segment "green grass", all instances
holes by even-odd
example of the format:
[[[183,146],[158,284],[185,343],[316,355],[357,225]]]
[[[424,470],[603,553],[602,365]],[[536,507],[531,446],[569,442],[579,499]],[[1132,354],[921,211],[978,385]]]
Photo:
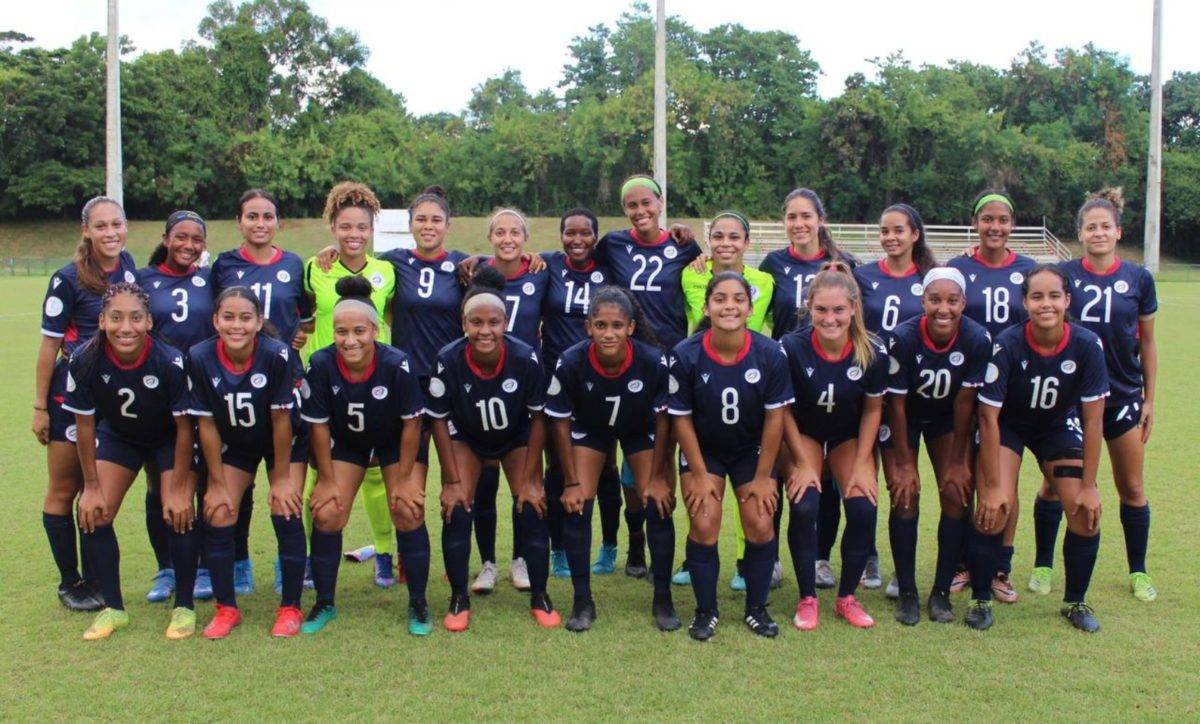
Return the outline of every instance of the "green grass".
[[[1023,591],[1034,556],[1029,506],[1039,477],[1027,461],[1014,576],[1023,594],[1015,606],[998,605],[996,627],[987,634],[924,622],[911,630],[894,622],[881,590],[863,594],[865,605],[881,623],[865,633],[833,619],[830,592],[822,592],[822,628],[804,636],[787,625],[797,593],[786,552],[787,581],[772,597],[772,611],[786,628],[776,641],[757,640],[740,622],[741,599],[726,588],[733,561],[733,533],[722,536],[721,629],[707,646],[654,630],[648,613],[650,586],[619,575],[593,579],[600,617],[593,632],[540,631],[528,616],[526,599],[504,584],[493,597],[475,597],[472,629],[454,636],[439,629],[422,641],[404,633],[404,589],[375,590],[369,565],[342,565],[338,618],[322,636],[277,642],[267,635],[276,601],[270,591],[274,542],[261,485],[251,542],[259,592],[243,600],[245,623],[229,640],[168,642],[162,636],[170,610],[142,599],[155,565],[144,534],[141,482],[136,483],[116,523],[124,551],[123,576],[132,624],[108,641],[88,644],[79,639],[91,616],[66,612],[54,599],[55,578],[39,516],[45,482],[43,452],[27,430],[43,278],[0,279],[0,367],[15,371],[14,383],[0,387],[0,511],[0,586],[0,711],[5,719],[140,718],[210,719],[250,718],[563,719],[792,719],[800,717],[913,720],[1010,717],[1063,719],[1194,718],[1200,713],[1200,629],[1195,593],[1200,571],[1194,549],[1200,533],[1195,510],[1197,414],[1190,374],[1200,367],[1200,342],[1191,331],[1200,321],[1200,284],[1165,283],[1160,287],[1162,364],[1157,420],[1146,472],[1155,517],[1149,561],[1161,597],[1143,605],[1129,596],[1115,496],[1107,463],[1101,466],[1105,534],[1090,596],[1104,627],[1098,636],[1079,635],[1058,616],[1058,595],[1036,597]],[[932,576],[937,497],[924,496],[918,575],[923,590]],[[430,599],[439,622],[449,590],[442,578],[434,483],[429,508],[434,554]],[[363,516],[356,511],[346,537],[347,547],[368,541]],[[554,579],[549,591],[560,607],[570,607],[570,584]],[[879,544],[889,573],[885,503],[880,513]],[[689,589],[676,589],[677,608],[686,615],[694,604]],[[508,559],[507,515],[501,515],[500,558]],[[676,512],[681,551],[687,522]],[[209,620],[210,608],[200,604],[201,624]],[[1061,563],[1053,584],[1062,590]]]

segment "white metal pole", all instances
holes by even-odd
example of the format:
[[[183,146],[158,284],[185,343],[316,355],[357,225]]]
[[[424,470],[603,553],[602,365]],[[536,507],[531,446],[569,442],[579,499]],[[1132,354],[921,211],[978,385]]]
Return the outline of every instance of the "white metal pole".
[[[657,9],[655,43],[654,110],[654,176],[663,191],[663,201],[659,225],[665,228],[667,221],[666,142],[666,76],[665,27],[666,23],[665,0],[657,0]]]
[[[118,17],[118,0],[107,0],[108,18],[106,105],[106,195],[123,204],[123,184],[120,111],[120,67]]]
[[[1160,232],[1162,165],[1162,97],[1161,52],[1162,0],[1153,0],[1153,26],[1151,84],[1151,99],[1144,230],[1144,264],[1151,273],[1157,273],[1160,268]]]

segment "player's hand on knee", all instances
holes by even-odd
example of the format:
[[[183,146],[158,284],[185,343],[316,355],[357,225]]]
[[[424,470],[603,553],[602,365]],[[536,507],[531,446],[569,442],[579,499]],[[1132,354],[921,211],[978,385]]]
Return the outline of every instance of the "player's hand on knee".
[[[584,493],[582,484],[577,481],[565,485],[560,500],[566,513],[571,514],[581,513],[586,503],[586,497]]]
[[[1081,516],[1089,533],[1097,532],[1101,516],[1101,502],[1098,490],[1095,486],[1085,486],[1080,490],[1075,499],[1076,515]]]
[[[650,480],[641,496],[644,508],[648,508],[653,504],[657,509],[661,518],[668,518],[674,510],[674,491],[665,478],[659,477]]]

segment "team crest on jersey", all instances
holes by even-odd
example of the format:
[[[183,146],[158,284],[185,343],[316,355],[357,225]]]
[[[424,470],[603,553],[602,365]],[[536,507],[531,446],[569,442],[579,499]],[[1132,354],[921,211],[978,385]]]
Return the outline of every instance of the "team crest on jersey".
[[[663,255],[669,260],[675,259],[678,254],[678,249],[674,246],[667,246],[663,251]]]
[[[143,377],[143,385],[148,389],[154,389],[158,387],[159,381],[157,377],[153,375],[147,375]]]
[[[878,435],[878,440],[881,442],[885,442],[890,439],[891,435],[891,431],[890,427],[886,424],[881,424],[879,428]]]
[[[582,440],[588,435],[584,432],[575,430],[576,431],[571,431],[571,435],[572,439],[577,440]]]
[[[454,263],[446,259],[441,265],[441,270],[448,273],[453,272],[455,268]]]
[[[73,443],[77,442],[77,426],[74,424],[67,426],[65,433],[67,440]]]
[[[445,385],[441,379],[437,377],[432,377],[429,382],[429,392],[432,397],[439,398],[443,397],[446,391]]]
[[[243,278],[245,272],[243,270],[239,270],[235,273],[239,279]]]
[[[136,278],[134,274],[130,271],[126,270],[124,273],[124,281],[131,284],[136,282]]]
[[[369,279],[373,287],[377,289],[383,286],[384,282],[383,276],[379,272],[375,272]]]
[[[161,286],[161,282],[159,281],[155,281],[154,283],[153,281],[153,286],[156,290],[157,289]]]
[[[709,377],[710,377],[709,373],[702,373],[701,376],[703,382],[706,383],[709,381]]]
[[[993,363],[989,362],[985,374],[985,381],[988,383],[993,383],[998,379],[999,375],[998,367]]]
[[[289,273],[285,270],[279,270],[276,275],[277,280],[282,283],[289,283],[291,278]]]
[[[1076,363],[1072,360],[1064,360],[1060,366],[1061,371],[1065,374],[1071,374],[1075,372],[1077,367]]]
[[[591,282],[599,284],[604,281],[604,275],[599,271],[593,271],[590,276]]]
[[[264,388],[267,383],[267,378],[265,374],[257,373],[252,376],[250,381],[252,386],[258,389]]]
[[[530,295],[534,294],[535,290],[535,285],[531,282],[525,282],[522,287],[522,293],[525,295]]]
[[[850,367],[847,371],[847,377],[852,381],[857,381],[861,379],[863,375],[863,371],[858,365]]]
[[[812,367],[806,367],[805,370],[808,377],[812,377],[812,376],[814,372],[814,368]]]
[[[910,293],[916,296],[921,296],[923,293],[923,285],[919,282],[913,284],[910,288]]]
[[[561,384],[558,379],[556,375],[552,376],[548,387],[547,394],[552,396],[558,394],[561,390]]]
[[[637,393],[643,390],[643,381],[635,379],[628,382],[627,387],[628,391],[632,393]]]
[[[1129,291],[1129,287],[1128,283],[1124,280],[1119,280],[1114,284],[1114,288],[1117,293],[1123,294]]]
[[[202,287],[206,286],[206,282],[201,276],[196,275],[192,277],[192,284],[197,287]]]
[[[384,386],[380,385],[374,387],[371,392],[372,396],[377,400],[381,400],[385,399],[388,395],[388,388]]]
[[[110,375],[106,374],[102,374],[101,376],[103,381],[107,384],[110,380]]]
[[[758,382],[761,378],[761,374],[759,370],[755,368],[750,368],[744,374],[744,378],[747,383],[754,384]]]
[[[76,384],[72,374],[68,372],[66,384],[66,392],[73,392],[76,388]]]
[[[45,305],[45,312],[47,317],[57,317],[64,311],[64,305],[61,299],[55,296],[51,296],[47,298]]]
[[[306,400],[311,397],[311,388],[309,384],[307,379],[302,379],[298,387],[299,391],[300,389],[301,398]]]
[[[673,375],[669,375],[668,382],[668,388],[669,394],[675,394],[678,392],[679,386],[677,379]]]
[[[948,358],[951,365],[956,366],[961,366],[965,360],[964,356],[961,352],[955,351]]]
[[[1015,271],[1010,274],[1009,279],[1011,284],[1018,285],[1024,282],[1024,275],[1020,272]]]
[[[501,387],[504,392],[511,393],[517,390],[518,384],[515,379],[510,378],[505,380],[502,384]]]
[[[889,356],[889,374],[893,375],[898,373],[900,369],[900,365],[898,360],[894,357]]]

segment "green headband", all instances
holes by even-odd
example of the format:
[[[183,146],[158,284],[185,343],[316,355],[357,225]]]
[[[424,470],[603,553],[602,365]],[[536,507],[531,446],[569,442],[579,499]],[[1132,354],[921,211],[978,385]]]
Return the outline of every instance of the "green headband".
[[[1009,208],[1010,212],[1015,211],[1011,200],[1006,196],[1001,194],[993,193],[983,196],[976,204],[973,211],[973,216],[977,215],[983,207],[992,202],[998,202],[1002,203]]]
[[[716,221],[722,218],[732,218],[738,221],[748,238],[750,232],[749,223],[747,219],[737,211],[722,211],[714,217],[711,223],[715,225]],[[710,235],[711,233],[711,225],[710,226]]]
[[[656,196],[661,197],[662,193],[661,188],[655,180],[647,177],[638,176],[629,179],[621,186],[621,195],[622,199],[631,189],[638,187],[644,187],[652,191]]]

